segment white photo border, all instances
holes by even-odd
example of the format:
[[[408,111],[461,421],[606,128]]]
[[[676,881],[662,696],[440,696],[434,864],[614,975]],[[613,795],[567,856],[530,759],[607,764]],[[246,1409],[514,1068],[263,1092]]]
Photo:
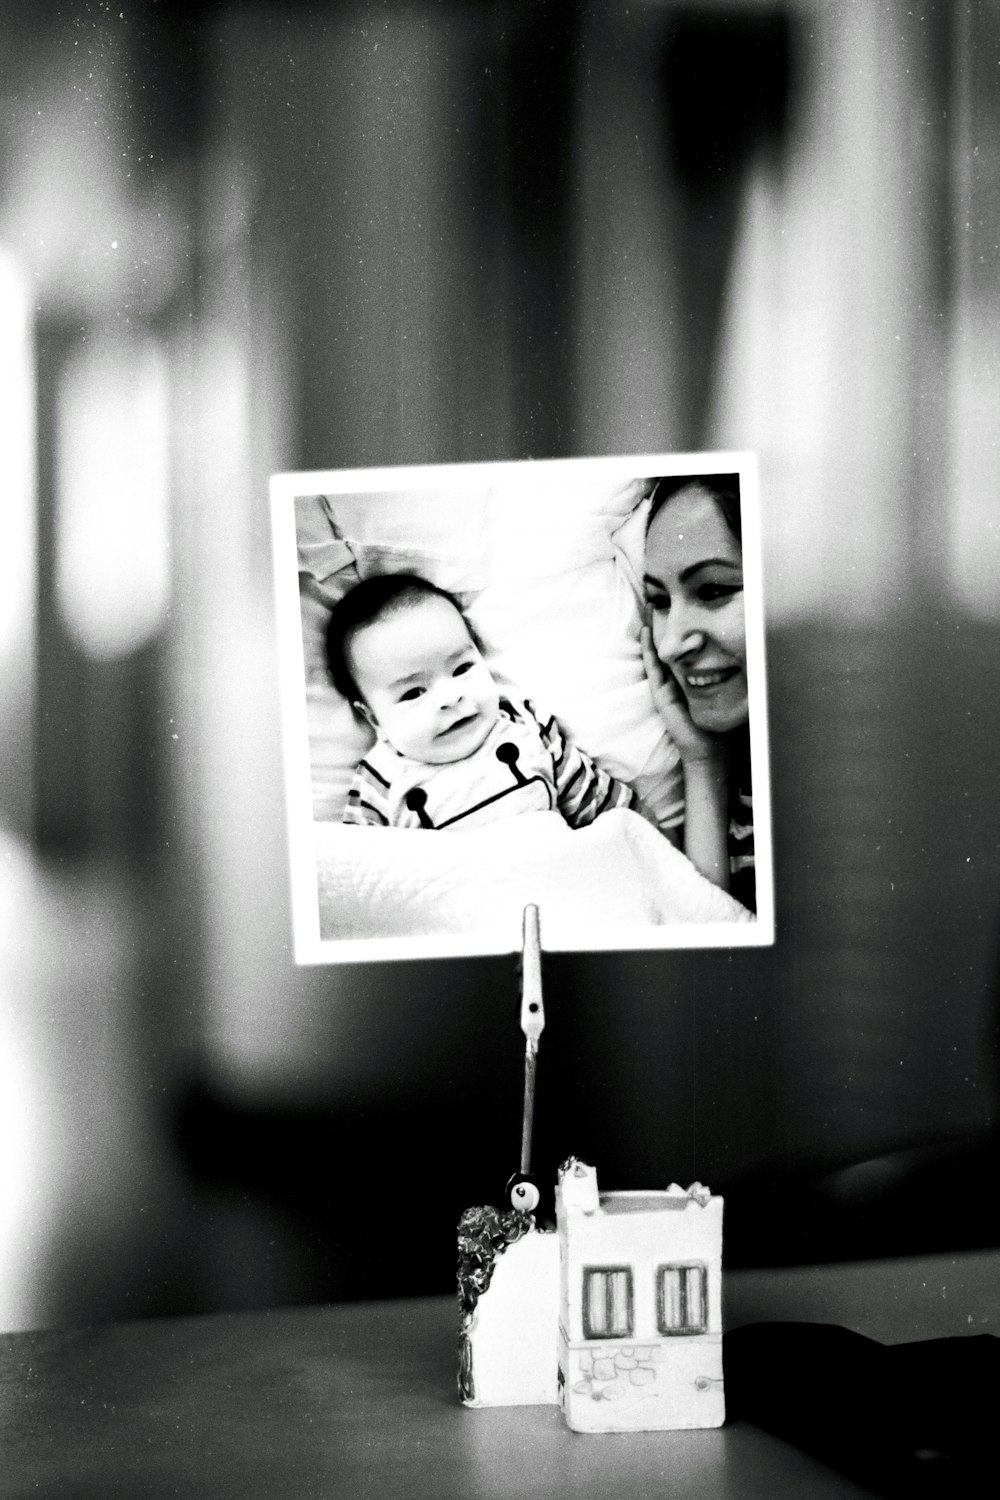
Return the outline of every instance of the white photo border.
[[[755,921],[614,925],[599,934],[588,928],[546,933],[544,909],[539,913],[545,951],[634,951],[767,947],[775,941],[770,770],[765,653],[765,612],[757,455],[740,451],[719,451],[289,472],[271,476],[270,493],[279,684],[294,959],[299,966],[507,954],[520,950],[520,934],[509,927],[433,935],[329,938],[321,936],[319,884],[299,574],[295,500],[308,496],[375,496],[393,492],[445,491],[524,483],[619,480],[724,473],[738,473],[742,524],[750,748],[753,800],[757,910]],[[343,829],[347,838],[359,830]]]

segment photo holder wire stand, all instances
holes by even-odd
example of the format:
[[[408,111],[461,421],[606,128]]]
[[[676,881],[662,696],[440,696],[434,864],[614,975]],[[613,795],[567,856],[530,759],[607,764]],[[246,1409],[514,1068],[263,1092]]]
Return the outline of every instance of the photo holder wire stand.
[[[540,1197],[537,1183],[532,1174],[532,1146],[539,1040],[545,1024],[541,977],[541,953],[539,907],[529,903],[524,909],[521,960],[521,990],[520,1027],[525,1038],[524,1079],[521,1144],[519,1170],[508,1179],[506,1194],[508,1206],[529,1214],[537,1207]]]

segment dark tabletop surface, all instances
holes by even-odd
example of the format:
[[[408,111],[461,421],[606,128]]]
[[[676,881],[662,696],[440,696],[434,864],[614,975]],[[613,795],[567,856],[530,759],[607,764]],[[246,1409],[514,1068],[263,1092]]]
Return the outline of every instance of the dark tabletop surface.
[[[115,1496],[313,1500],[320,1497],[526,1497],[641,1500],[651,1496],[755,1499],[780,1495],[848,1500],[868,1492],[794,1447],[744,1421],[701,1432],[584,1436],[568,1431],[556,1407],[465,1410],[455,1398],[456,1304],[449,1298],[348,1304],[136,1322],[83,1329],[10,1334],[0,1338],[0,1494],[7,1500],[44,1496],[78,1500],[109,1500]],[[726,1327],[779,1318],[839,1323],[887,1343],[959,1334],[1000,1332],[1000,1251],[849,1266],[736,1273],[726,1281]]]

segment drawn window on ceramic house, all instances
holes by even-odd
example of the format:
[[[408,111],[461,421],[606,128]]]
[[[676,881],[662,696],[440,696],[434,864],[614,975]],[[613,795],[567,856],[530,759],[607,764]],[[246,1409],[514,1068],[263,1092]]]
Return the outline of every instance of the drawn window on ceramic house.
[[[625,1337],[631,1335],[633,1328],[633,1290],[631,1269],[623,1266],[584,1268],[583,1295],[583,1318],[584,1336],[589,1339]]]
[[[701,1333],[707,1330],[707,1270],[703,1262],[660,1266],[657,1275],[657,1307],[659,1332],[664,1335]]]

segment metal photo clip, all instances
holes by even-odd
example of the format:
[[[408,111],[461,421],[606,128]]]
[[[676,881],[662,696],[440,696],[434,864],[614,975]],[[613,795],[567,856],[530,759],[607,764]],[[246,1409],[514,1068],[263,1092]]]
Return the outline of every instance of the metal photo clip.
[[[539,1039],[545,1025],[541,978],[541,955],[538,907],[529,904],[524,910],[521,983],[522,987],[520,1025],[526,1039],[520,1171],[527,1176],[531,1171],[531,1153],[536,1073]]]

